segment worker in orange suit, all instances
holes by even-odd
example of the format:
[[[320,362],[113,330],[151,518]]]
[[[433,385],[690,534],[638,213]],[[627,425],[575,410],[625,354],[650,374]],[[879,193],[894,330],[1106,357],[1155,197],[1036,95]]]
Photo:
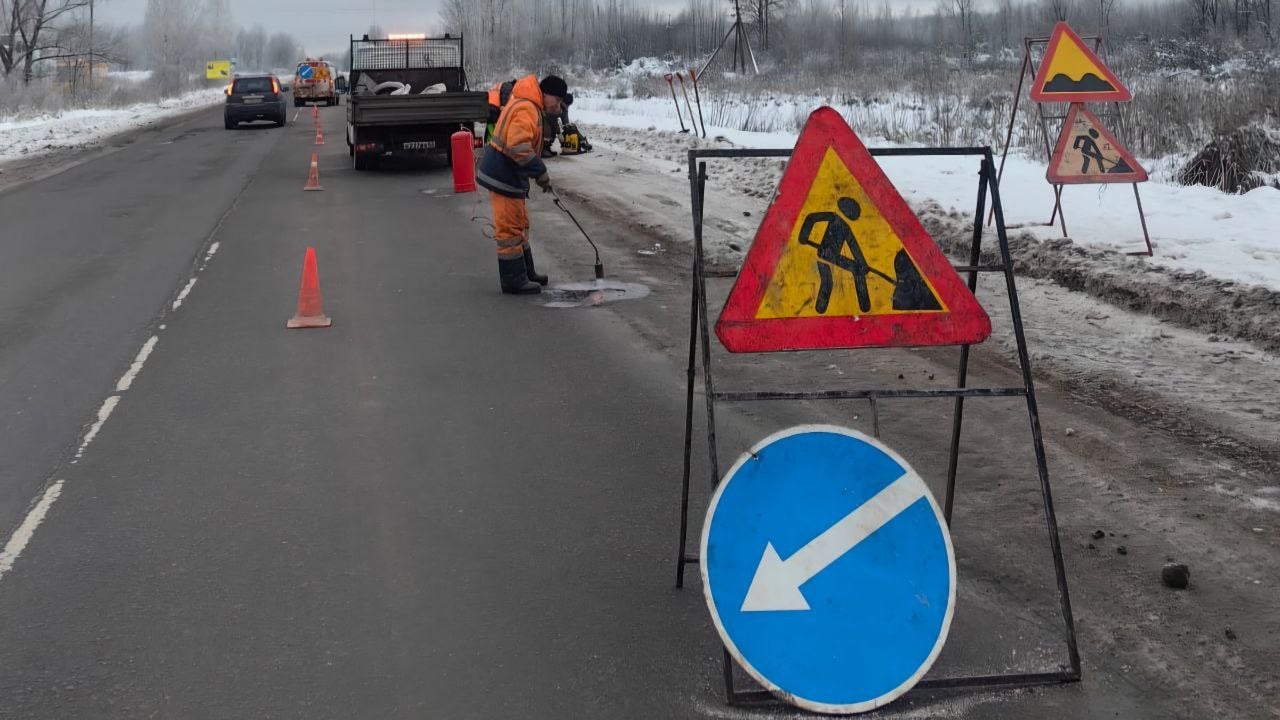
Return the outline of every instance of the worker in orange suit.
[[[529,222],[525,204],[530,188],[529,180],[533,179],[544,192],[551,192],[552,188],[545,163],[541,160],[544,114],[558,115],[568,90],[566,81],[552,74],[539,82],[533,74],[515,82],[508,103],[503,107],[479,167],[476,181],[490,192],[502,292],[510,294],[537,294],[549,279],[536,272],[528,240]]]
[[[489,89],[487,96],[488,108],[488,114],[484,142],[487,144],[491,138],[502,109],[507,104],[516,80],[508,80],[497,83]]]

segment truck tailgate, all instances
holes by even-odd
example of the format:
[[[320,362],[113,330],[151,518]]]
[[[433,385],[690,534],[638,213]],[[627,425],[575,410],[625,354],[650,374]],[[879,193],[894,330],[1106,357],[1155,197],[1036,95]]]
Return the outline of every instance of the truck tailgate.
[[[431,95],[354,95],[349,99],[351,122],[356,125],[405,125],[480,122],[486,121],[488,113],[487,94],[482,92],[454,92]]]

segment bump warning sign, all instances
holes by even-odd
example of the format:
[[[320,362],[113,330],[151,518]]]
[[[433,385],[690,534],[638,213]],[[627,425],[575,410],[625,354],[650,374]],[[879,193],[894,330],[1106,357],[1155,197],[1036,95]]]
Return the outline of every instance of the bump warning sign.
[[[1125,102],[1132,99],[1131,93],[1105,64],[1065,22],[1059,22],[1055,27],[1031,90],[1031,101],[1042,103],[1057,102]]]

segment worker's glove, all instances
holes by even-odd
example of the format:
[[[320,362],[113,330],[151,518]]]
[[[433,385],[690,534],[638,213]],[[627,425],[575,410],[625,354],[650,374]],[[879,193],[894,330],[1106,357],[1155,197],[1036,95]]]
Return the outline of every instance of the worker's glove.
[[[550,175],[544,173],[543,175],[538,177],[535,181],[544,193],[551,193],[553,190],[549,176]]]

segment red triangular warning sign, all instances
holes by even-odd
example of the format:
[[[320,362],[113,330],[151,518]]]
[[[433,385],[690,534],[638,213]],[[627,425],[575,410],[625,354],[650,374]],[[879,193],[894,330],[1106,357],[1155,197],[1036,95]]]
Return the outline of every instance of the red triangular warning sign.
[[[988,338],[991,327],[987,315],[856,135],[835,110],[823,106],[810,115],[783,174],[775,199],[764,217],[714,330],[730,352],[973,344]]]
[[[1059,102],[1125,102],[1132,99],[1131,93],[1106,65],[1065,22],[1057,22],[1030,92],[1031,100],[1038,103]]]
[[[1098,118],[1081,104],[1075,102],[1070,108],[1047,173],[1048,180],[1054,184],[1093,184],[1145,182],[1149,176],[1132,155],[1101,123]]]

